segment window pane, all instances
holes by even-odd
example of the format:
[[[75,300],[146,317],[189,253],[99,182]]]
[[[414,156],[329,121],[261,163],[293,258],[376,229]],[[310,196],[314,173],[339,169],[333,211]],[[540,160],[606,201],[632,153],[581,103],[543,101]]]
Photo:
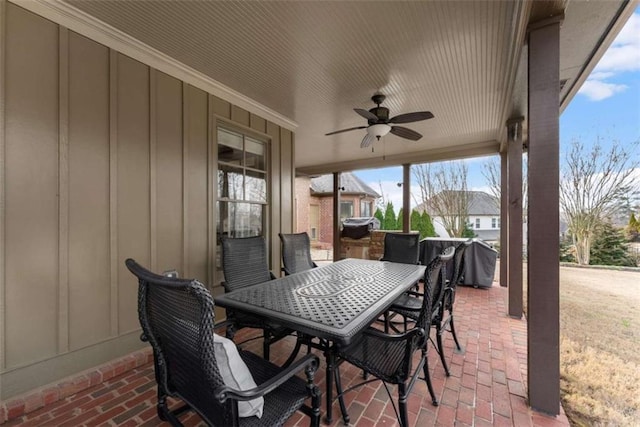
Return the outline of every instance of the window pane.
[[[371,217],[371,202],[365,201],[361,201],[360,212],[360,216],[365,217]]]
[[[243,151],[242,152],[243,140],[242,135],[219,129],[218,132],[218,160],[222,162],[230,163],[238,165],[242,165]]]
[[[265,144],[259,141],[249,138],[245,138],[245,166],[248,167],[261,170],[265,170]]]
[[[226,198],[234,200],[241,200],[244,198],[243,189],[243,170],[240,168],[235,168],[227,165],[219,164],[218,175],[218,198]]]
[[[250,228],[251,236],[258,236],[263,234],[263,220],[265,213],[266,206],[258,204],[251,204],[250,211]]]
[[[353,216],[353,202],[349,201],[350,202],[341,202],[340,205],[340,217],[341,219],[348,218]]]
[[[230,228],[230,236],[236,238],[257,236],[262,234],[262,217],[263,205],[258,205],[246,203],[230,203],[230,217],[231,221]]]
[[[246,170],[246,179],[245,196],[245,200],[249,201],[267,203],[266,186],[266,176],[264,173],[248,170]]]

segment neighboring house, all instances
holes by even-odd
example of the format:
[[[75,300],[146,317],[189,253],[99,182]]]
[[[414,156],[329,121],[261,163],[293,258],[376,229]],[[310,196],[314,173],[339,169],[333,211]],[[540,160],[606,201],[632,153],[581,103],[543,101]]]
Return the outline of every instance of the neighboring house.
[[[484,192],[478,191],[468,191],[468,217],[467,222],[478,238],[490,242],[498,242],[500,235],[500,206],[499,201],[496,197]],[[429,201],[415,207],[419,212],[423,212],[425,208],[432,217],[435,222],[442,224],[443,220],[435,214],[435,209],[431,207]]]
[[[314,246],[325,248],[331,247],[333,243],[333,175],[329,174],[313,178],[303,177],[296,178],[296,227],[298,232],[306,231],[309,235]],[[381,196],[351,172],[345,172],[340,175],[341,200],[340,205],[340,220],[351,217],[371,217],[375,211],[375,202]]]

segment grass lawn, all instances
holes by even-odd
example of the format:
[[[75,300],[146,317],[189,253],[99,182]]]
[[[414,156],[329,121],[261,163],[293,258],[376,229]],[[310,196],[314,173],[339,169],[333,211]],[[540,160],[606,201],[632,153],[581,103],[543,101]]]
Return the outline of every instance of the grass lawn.
[[[572,424],[579,426],[609,425],[622,426],[640,426],[640,272],[621,271],[587,268],[560,267],[560,313],[561,387],[563,406]]]
[[[560,267],[560,345],[561,395],[563,407],[573,426],[640,426],[640,272],[592,268]],[[524,264],[525,292],[526,296],[526,263]]]

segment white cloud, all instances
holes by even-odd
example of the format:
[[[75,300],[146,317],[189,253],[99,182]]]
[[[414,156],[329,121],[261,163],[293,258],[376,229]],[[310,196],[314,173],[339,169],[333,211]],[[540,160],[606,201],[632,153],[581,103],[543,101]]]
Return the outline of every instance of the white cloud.
[[[615,73],[611,72],[599,72],[593,71],[589,77],[589,79],[596,80],[604,80],[611,77],[615,76]]]
[[[633,13],[627,22],[614,41],[613,45],[636,44],[636,45],[640,44],[640,13]]]
[[[603,56],[594,71],[597,73],[604,72],[613,72],[617,73],[629,71],[636,71],[640,70],[640,43],[635,44],[629,44],[617,46],[611,46]]]
[[[622,92],[628,88],[628,86],[620,84],[608,83],[603,81],[588,79],[582,86],[579,91],[579,93],[584,95],[594,101],[599,101],[610,97],[617,93]]]
[[[613,83],[607,80],[615,77],[619,74],[625,72],[635,72],[640,71],[640,13],[634,13],[627,22],[612,44],[603,56],[587,80],[580,89],[579,93],[586,96],[593,101],[599,101],[610,97],[628,89],[626,85]]]

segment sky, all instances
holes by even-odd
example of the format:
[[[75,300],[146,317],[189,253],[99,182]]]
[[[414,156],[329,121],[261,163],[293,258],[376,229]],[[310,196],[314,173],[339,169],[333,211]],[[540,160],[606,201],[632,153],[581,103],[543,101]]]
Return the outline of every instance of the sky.
[[[586,144],[594,141],[598,136],[607,141],[617,140],[625,145],[635,141],[640,141],[640,8],[639,6],[614,41],[560,117],[560,140],[561,160],[563,151],[573,139],[579,139]],[[391,201],[397,213],[402,204],[402,188],[397,185],[402,179],[402,167],[355,171],[356,175],[379,193],[384,193],[385,201]],[[470,190],[488,191],[488,184],[482,174],[482,164],[486,161],[485,157],[465,160],[468,165],[468,186]],[[419,195],[419,187],[412,185],[412,194]]]

